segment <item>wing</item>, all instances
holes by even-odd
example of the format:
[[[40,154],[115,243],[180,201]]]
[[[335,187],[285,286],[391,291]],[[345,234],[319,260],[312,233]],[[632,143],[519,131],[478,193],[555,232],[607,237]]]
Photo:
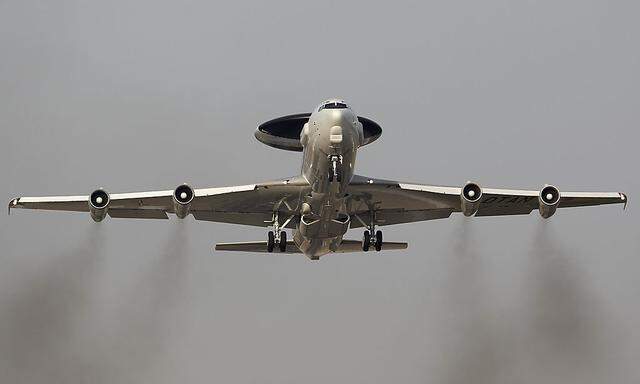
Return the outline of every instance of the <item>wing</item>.
[[[249,185],[215,188],[195,189],[188,210],[197,220],[201,220],[267,227],[271,224],[274,212],[279,212],[281,217],[299,212],[301,196],[309,192],[310,187],[304,179],[296,177],[289,179]],[[173,190],[109,194],[106,215],[116,218],[168,219],[167,213],[177,213]],[[9,211],[13,208],[65,211],[90,212],[89,200],[91,195],[77,196],[27,197],[14,198],[9,204]],[[294,224],[290,221],[289,226]]]
[[[349,188],[349,193],[346,204],[347,210],[355,219],[351,221],[351,228],[368,226],[371,220],[371,212],[374,212],[375,225],[388,225],[446,218],[454,212],[462,212],[461,195],[462,187],[449,187],[412,184],[354,176]],[[538,198],[540,191],[531,190],[483,189],[477,207],[476,216],[494,216],[528,214],[540,205]],[[557,205],[558,208],[612,204],[627,204],[627,198],[625,194],[617,192],[560,192],[560,199]]]

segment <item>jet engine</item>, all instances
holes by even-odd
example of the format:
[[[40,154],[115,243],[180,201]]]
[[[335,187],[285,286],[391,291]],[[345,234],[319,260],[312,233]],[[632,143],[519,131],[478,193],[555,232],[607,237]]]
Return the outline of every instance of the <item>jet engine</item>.
[[[539,209],[540,215],[544,218],[548,218],[552,216],[555,212],[559,204],[560,200],[560,193],[558,189],[554,186],[550,185],[546,185],[540,192],[538,197],[539,203]]]
[[[90,194],[88,203],[91,217],[95,222],[99,222],[103,220],[107,213],[108,206],[110,202],[110,198],[108,193],[102,189],[97,189]]]
[[[477,184],[469,181],[462,188],[460,197],[461,199],[461,209],[462,213],[466,216],[471,216],[475,214],[479,208],[480,202],[482,195],[482,191],[481,187]]]
[[[177,217],[182,219],[186,217],[190,212],[190,206],[195,194],[193,189],[187,184],[184,184],[177,186],[173,193],[174,211]]]

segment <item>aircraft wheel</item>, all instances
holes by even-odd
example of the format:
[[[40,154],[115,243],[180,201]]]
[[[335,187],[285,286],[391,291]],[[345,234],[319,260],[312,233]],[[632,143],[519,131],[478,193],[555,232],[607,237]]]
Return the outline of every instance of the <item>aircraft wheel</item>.
[[[275,244],[275,238],[273,230],[268,232],[267,250],[269,253],[273,252]]]
[[[379,229],[376,233],[375,247],[376,251],[380,251],[382,248],[383,240],[382,233]]]
[[[366,231],[365,229],[362,241],[362,249],[365,253],[366,252],[369,250],[371,237],[370,233],[367,229]]]
[[[287,242],[287,235],[285,231],[282,231],[280,234],[280,239],[279,248],[280,252],[286,252]]]

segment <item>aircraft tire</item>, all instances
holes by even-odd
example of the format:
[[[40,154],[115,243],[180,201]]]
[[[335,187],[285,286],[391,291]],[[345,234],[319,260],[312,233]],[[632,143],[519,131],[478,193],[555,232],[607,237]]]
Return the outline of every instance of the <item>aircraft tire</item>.
[[[362,250],[365,252],[369,251],[371,236],[369,231],[365,229],[362,242]]]
[[[267,250],[269,253],[273,252],[275,244],[275,238],[273,230],[268,232]]]
[[[382,233],[379,229],[376,233],[375,247],[376,251],[380,251],[382,248],[383,240]]]
[[[287,242],[287,233],[284,231],[283,230],[280,234],[280,239],[279,248],[280,252],[286,252]]]

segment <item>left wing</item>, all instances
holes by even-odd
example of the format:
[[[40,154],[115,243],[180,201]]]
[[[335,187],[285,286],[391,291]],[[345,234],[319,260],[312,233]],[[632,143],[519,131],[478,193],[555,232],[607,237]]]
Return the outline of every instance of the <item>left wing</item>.
[[[283,216],[299,212],[299,202],[302,195],[308,193],[309,185],[304,179],[297,177],[289,179],[249,185],[216,188],[194,189],[184,185],[172,190],[111,194],[102,191],[100,204],[107,204],[102,209],[98,203],[93,209],[90,201],[94,195],[38,197],[21,197],[13,199],[9,204],[9,211],[13,208],[85,212],[98,211],[102,216],[97,215],[97,222],[106,214],[115,218],[168,219],[167,213],[185,214],[193,214],[194,219],[265,227],[272,224],[274,212],[278,212]],[[176,190],[186,187],[184,204],[177,203]],[[92,212],[92,217],[96,218]]]
[[[445,218],[449,217],[452,213],[466,211],[461,196],[464,187],[450,187],[403,183],[392,181],[355,176],[348,190],[347,211],[357,219],[351,221],[351,229],[369,225],[373,211],[375,225],[389,225]],[[480,196],[473,204],[472,209],[465,212],[479,216],[495,216],[528,214],[533,210],[542,208],[541,212],[548,217],[558,208],[612,204],[627,204],[627,198],[625,194],[617,192],[561,192],[550,185],[549,193],[558,192],[557,196],[553,195],[552,208],[547,209],[547,204],[540,201],[541,191],[529,190],[495,189],[480,189],[475,191],[475,197]]]

